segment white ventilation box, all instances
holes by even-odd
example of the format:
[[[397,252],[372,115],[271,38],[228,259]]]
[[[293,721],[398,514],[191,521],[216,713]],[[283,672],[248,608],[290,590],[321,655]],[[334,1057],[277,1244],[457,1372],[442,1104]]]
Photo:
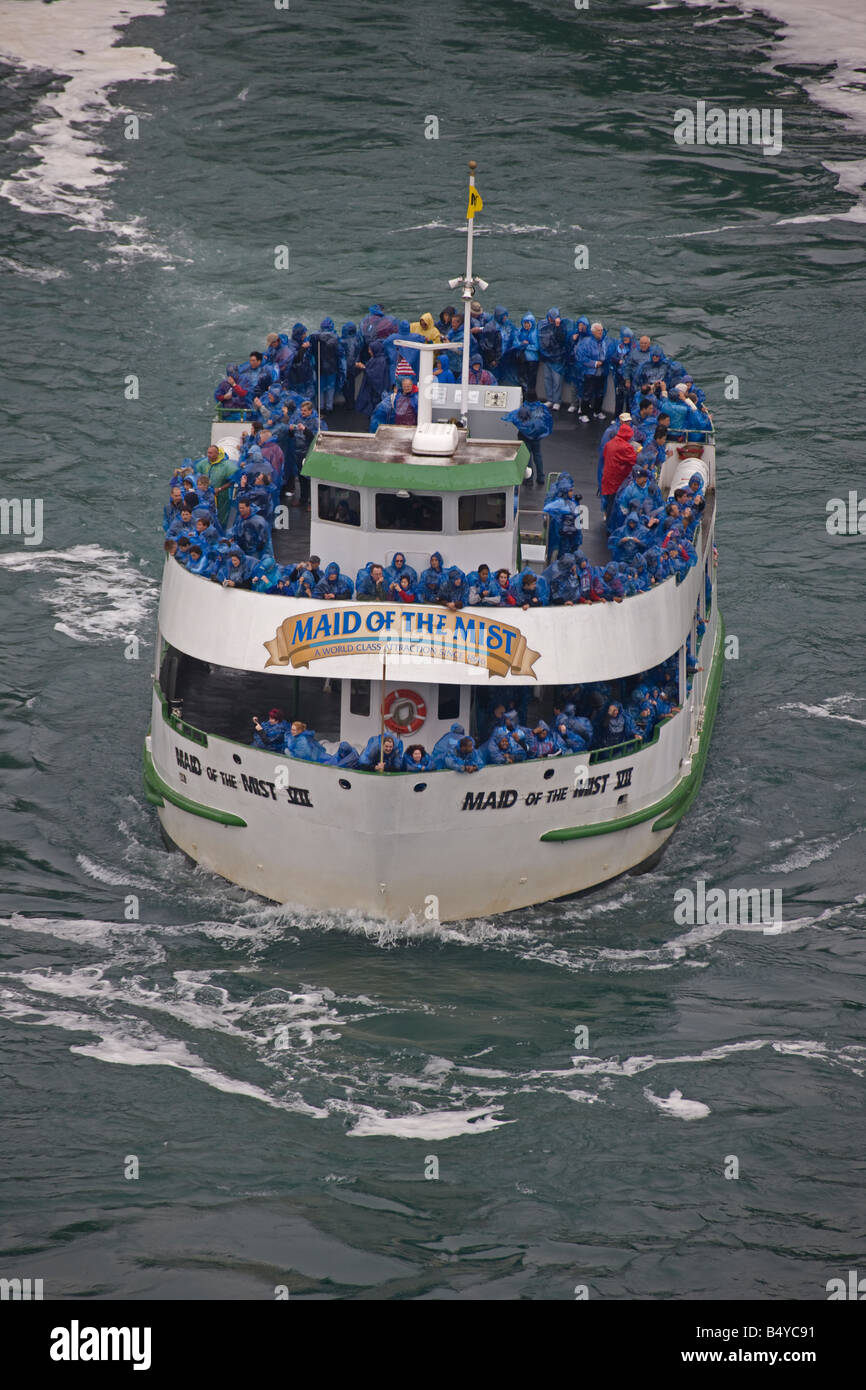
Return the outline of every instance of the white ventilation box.
[[[412,454],[444,457],[453,455],[458,447],[459,435],[457,426],[449,422],[425,422],[419,424],[414,433],[412,444]]]

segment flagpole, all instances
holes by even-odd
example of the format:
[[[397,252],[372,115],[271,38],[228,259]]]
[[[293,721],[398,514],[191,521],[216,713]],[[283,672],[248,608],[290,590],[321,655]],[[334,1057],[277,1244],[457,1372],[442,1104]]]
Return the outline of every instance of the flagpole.
[[[472,296],[472,263],[474,216],[467,216],[468,225],[466,271],[462,295],[464,306],[462,367],[461,378],[461,420],[468,429],[468,393],[471,338],[471,322],[470,307]],[[475,177],[476,161],[469,160],[469,206],[471,211],[473,189],[475,188]]]

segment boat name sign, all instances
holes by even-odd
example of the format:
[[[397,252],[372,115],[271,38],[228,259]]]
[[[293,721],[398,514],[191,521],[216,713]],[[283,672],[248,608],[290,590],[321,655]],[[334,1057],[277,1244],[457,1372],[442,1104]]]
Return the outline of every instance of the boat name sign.
[[[362,609],[337,605],[284,619],[273,638],[263,643],[269,655],[264,667],[277,666],[307,667],[315,659],[380,653],[385,657],[460,663],[486,668],[489,676],[535,676],[533,664],[541,654],[529,648],[520,630],[502,622],[431,606],[374,605]]]

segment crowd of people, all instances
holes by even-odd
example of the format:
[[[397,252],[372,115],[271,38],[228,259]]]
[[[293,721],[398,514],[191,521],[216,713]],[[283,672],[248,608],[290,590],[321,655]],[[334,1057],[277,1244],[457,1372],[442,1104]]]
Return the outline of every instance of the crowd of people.
[[[468,324],[462,307],[445,306],[436,321],[429,311],[416,320],[398,319],[376,303],[361,320],[344,322],[338,336],[334,319],[326,316],[314,332],[298,321],[289,333],[269,333],[263,350],[252,350],[244,363],[229,364],[213,395],[224,419],[249,419],[272,431],[296,430],[304,400],[328,413],[340,395],[346,407],[368,415],[372,431],[383,423],[413,424],[416,420],[420,353],[410,343],[450,343],[462,347]],[[616,336],[583,314],[571,320],[554,307],[540,320],[530,313],[513,323],[506,307],[497,305],[491,314],[474,300],[469,306],[470,384],[520,385],[527,407],[539,400],[536,390],[541,369],[545,406],[559,411],[565,386],[571,386],[575,397],[568,407],[584,423],[603,418],[603,404],[609,378],[614,382],[615,416],[629,409],[636,420],[642,400],[668,403],[671,431],[702,432],[713,429],[702,392],[682,363],[666,354],[661,345],[623,325]],[[433,374],[438,383],[460,380],[461,354],[444,348],[433,356]]]
[[[341,601],[441,604],[453,611],[468,606],[529,608],[617,601],[652,588],[673,575],[678,583],[698,558],[693,542],[705,505],[702,474],[696,473],[665,502],[653,475],[637,462],[607,502],[610,558],[604,565],[592,565],[582,550],[580,499],[570,475],[562,472],[551,486],[544,508],[549,518],[547,568],[539,575],[527,566],[515,573],[483,563],[469,573],[445,561],[440,551],[430,553],[428,566],[419,573],[398,550],[388,564],[370,560],[352,579],[333,561],[323,565],[319,555],[288,565],[278,565],[273,552],[271,523],[280,488],[267,472],[218,459],[221,451],[212,446],[202,463],[214,455],[213,469],[223,469],[236,498],[236,507],[223,516],[209,472],[173,476],[163,521],[166,550],[190,572],[226,586],[289,597]]]
[[[528,717],[533,692],[526,687],[510,692],[507,702],[495,692],[477,707],[478,737],[472,737],[458,721],[428,751],[422,743],[404,744],[392,733],[373,735],[362,750],[343,740],[332,754],[303,720],[287,721],[281,708],[271,708],[266,718],[253,717],[253,746],[293,758],[351,769],[391,772],[419,772],[447,770],[469,773],[488,765],[501,765],[616,748],[627,742],[649,743],[659,721],[677,712],[677,657],[628,681],[603,682],[560,688],[554,692],[549,720]]]

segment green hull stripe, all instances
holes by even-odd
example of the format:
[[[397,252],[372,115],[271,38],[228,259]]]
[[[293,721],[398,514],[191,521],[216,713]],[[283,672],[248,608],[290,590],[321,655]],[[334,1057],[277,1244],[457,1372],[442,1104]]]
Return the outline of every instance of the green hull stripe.
[[[228,826],[246,828],[247,823],[241,818],[231,813],[202,805],[178,793],[165,782],[156,770],[150,753],[145,746],[143,754],[143,778],[146,798],[151,805],[163,806],[166,801],[191,814]]]
[[[559,842],[607,834],[626,829],[654,818],[653,831],[658,832],[674,827],[689,808],[700,788],[716,714],[723,672],[724,622],[719,612],[712,670],[706,693],[703,723],[698,751],[694,758],[691,771],[677,786],[662,799],[650,806],[610,821],[546,832],[539,837],[542,842]]]

